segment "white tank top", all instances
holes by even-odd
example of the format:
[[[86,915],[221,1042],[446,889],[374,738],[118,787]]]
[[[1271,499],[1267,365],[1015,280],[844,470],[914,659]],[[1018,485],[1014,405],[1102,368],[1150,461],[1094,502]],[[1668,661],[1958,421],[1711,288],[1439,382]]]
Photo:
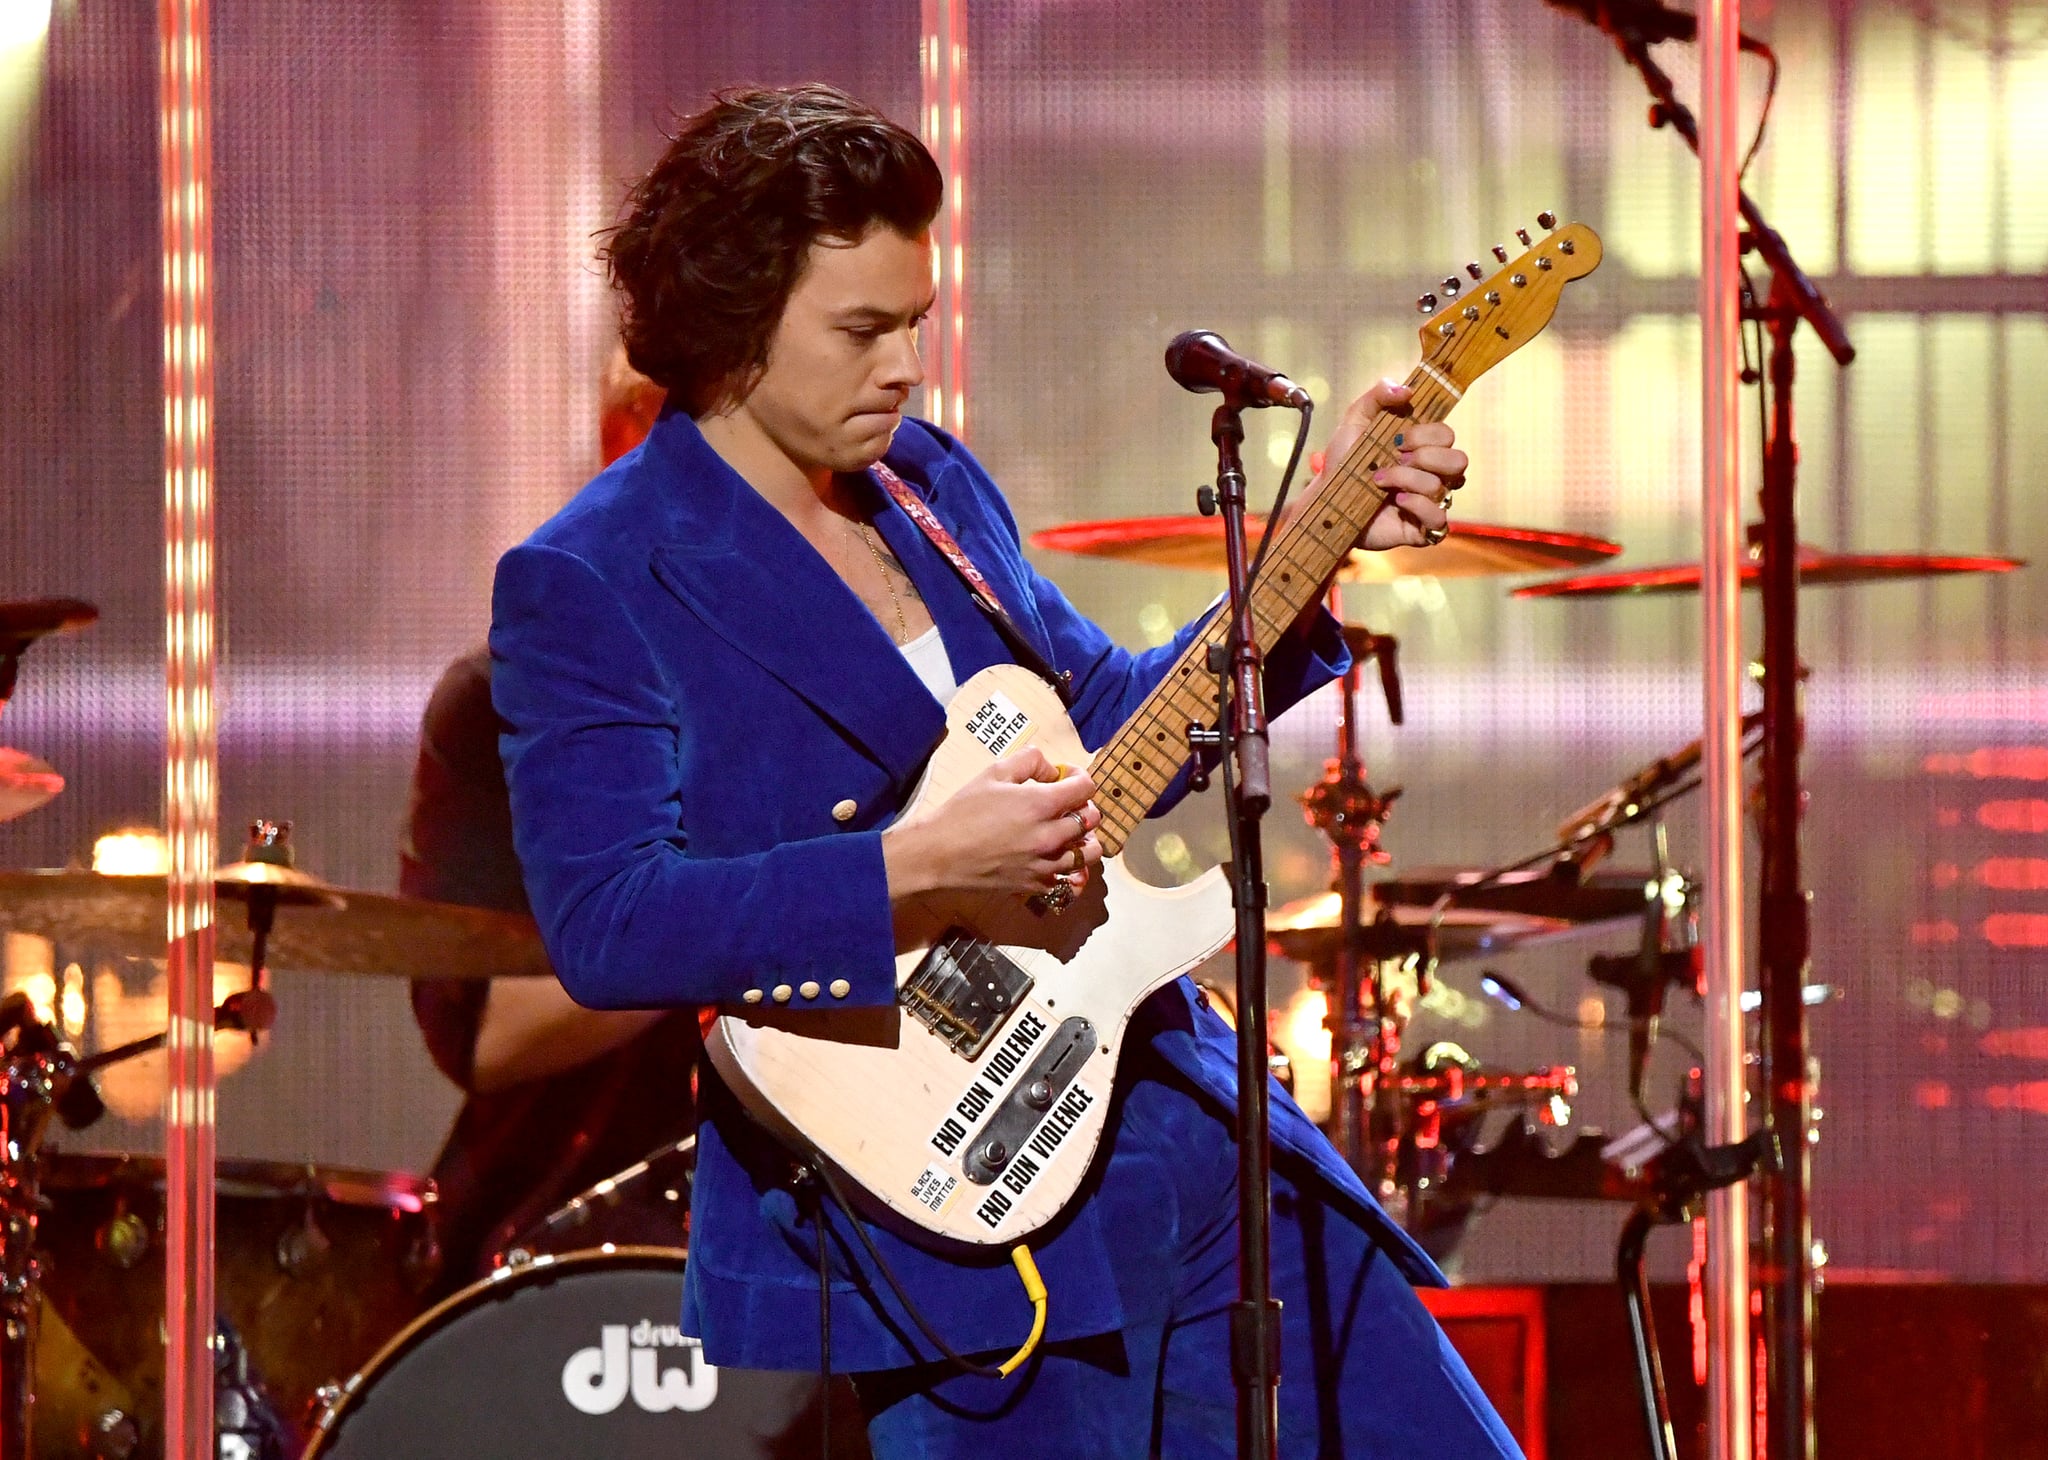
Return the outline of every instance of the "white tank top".
[[[924,633],[899,647],[910,666],[941,706],[948,703],[958,687],[947,652],[936,624]]]

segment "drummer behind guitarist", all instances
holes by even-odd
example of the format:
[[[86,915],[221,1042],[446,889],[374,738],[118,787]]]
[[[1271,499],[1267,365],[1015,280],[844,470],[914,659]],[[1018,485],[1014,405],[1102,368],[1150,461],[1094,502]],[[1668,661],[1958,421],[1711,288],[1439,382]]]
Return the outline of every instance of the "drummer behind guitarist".
[[[650,437],[499,563],[490,641],[520,862],[554,966],[577,1000],[596,1007],[891,1008],[897,999],[893,908],[931,891],[1039,896],[1086,879],[1101,859],[1093,781],[1027,748],[999,759],[924,818],[891,825],[943,728],[942,703],[974,672],[1020,657],[876,471],[882,460],[952,535],[1017,625],[1018,642],[1068,676],[1080,736],[1099,746],[1149,693],[1197,630],[1142,655],[1120,650],[1026,562],[1008,505],[961,443],[900,411],[922,379],[917,329],[933,301],[931,224],[942,178],[917,138],[837,90],[729,91],[687,120],[632,196],[607,251],[631,359],[670,393]],[[916,1331],[905,1297],[959,1353],[1003,1356],[1031,1323],[1021,1284],[1001,1254],[944,1252],[864,1222],[903,1290],[883,1278],[849,1216],[824,1201],[706,1065],[682,1319],[715,1365],[799,1369],[820,1363],[820,1262],[827,1264],[832,1367],[855,1375],[877,1457],[1229,1457],[1236,1447],[1227,1315],[1237,1293],[1233,1036],[1182,977],[1144,1002],[1125,1039],[1102,1150],[1069,1208],[1031,1242],[1051,1297],[1045,1343],[1008,1379],[956,1370]],[[1489,1460],[1519,1452],[1410,1286],[1443,1279],[1290,1100],[1274,1092],[1274,1291],[1284,1301],[1282,1454]],[[1436,542],[1465,462],[1445,425],[1410,424],[1364,547]],[[1337,624],[1317,610],[1281,639],[1268,660],[1267,694],[1281,708],[1337,675],[1346,659]],[[1349,410],[1328,454],[1336,462],[1379,410],[1405,410],[1405,392],[1381,385]]]
[[[570,1196],[690,1133],[694,1120],[688,1080],[700,1046],[697,1022],[689,1012],[599,1012],[578,1007],[554,979],[486,979],[470,968],[468,977],[414,983],[412,1006],[435,1062],[467,1095],[435,1167],[443,1263],[437,1297],[486,1274],[492,1256]],[[512,842],[511,818],[498,742],[502,727],[492,708],[489,652],[480,647],[447,667],[425,711],[400,854],[400,891],[411,897],[523,912],[528,904]],[[621,348],[607,365],[600,382],[600,446],[607,466],[641,441],[660,410],[664,391],[630,366]],[[642,1208],[604,1214],[602,1227],[581,1230],[576,1246],[612,1241],[681,1246],[684,1233],[661,1212]]]

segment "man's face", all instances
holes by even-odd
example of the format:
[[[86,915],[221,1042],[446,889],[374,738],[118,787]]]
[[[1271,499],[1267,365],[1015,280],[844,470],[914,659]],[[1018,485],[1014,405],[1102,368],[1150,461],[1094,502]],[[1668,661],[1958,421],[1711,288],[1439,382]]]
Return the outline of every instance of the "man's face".
[[[861,472],[883,456],[900,421],[902,404],[924,378],[917,346],[917,327],[934,302],[932,244],[928,233],[910,239],[885,226],[875,226],[860,242],[816,241],[775,329],[764,371],[735,409],[748,415],[783,454],[805,471]]]

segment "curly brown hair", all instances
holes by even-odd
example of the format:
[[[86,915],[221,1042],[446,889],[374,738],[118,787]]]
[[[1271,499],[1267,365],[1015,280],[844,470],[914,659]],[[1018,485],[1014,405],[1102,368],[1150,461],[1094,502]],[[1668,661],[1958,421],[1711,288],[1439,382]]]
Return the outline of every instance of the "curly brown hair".
[[[629,361],[695,416],[737,398],[765,365],[772,334],[815,240],[825,238],[857,241],[879,224],[912,238],[928,228],[940,206],[943,178],[918,137],[835,87],[811,84],[782,89],[740,88],[717,92],[709,106],[682,121],[659,160],[629,193],[623,218],[602,249],[612,284],[624,297],[621,334]]]

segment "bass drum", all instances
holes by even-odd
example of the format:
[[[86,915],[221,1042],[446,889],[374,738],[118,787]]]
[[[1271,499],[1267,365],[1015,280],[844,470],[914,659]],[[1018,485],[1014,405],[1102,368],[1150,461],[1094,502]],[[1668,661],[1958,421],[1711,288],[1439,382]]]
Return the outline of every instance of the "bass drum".
[[[417,1320],[375,1356],[319,1418],[303,1460],[474,1460],[554,1460],[586,1456],[620,1460],[746,1460],[818,1454],[821,1389],[816,1374],[717,1369],[704,1361],[696,1341],[681,1336],[678,1323],[685,1253],[665,1248],[619,1247],[533,1258],[456,1294]],[[852,1389],[835,1378],[831,1398],[833,1454],[868,1455]]]

